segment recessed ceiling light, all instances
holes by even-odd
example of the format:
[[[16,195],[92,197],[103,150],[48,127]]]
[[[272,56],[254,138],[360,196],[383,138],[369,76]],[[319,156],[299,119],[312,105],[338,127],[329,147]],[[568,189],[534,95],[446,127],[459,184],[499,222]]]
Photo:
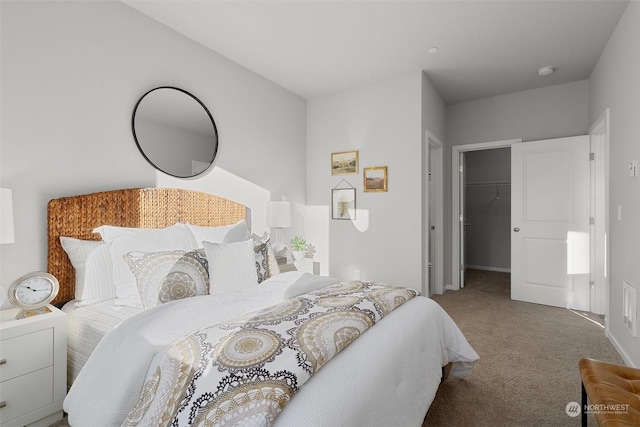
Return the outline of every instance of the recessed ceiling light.
[[[539,76],[546,76],[552,74],[555,70],[556,69],[552,66],[544,66],[546,67],[542,67],[537,71]]]
[[[429,49],[428,48],[428,53],[433,54],[437,53],[439,49],[437,48],[439,47],[433,47]]]

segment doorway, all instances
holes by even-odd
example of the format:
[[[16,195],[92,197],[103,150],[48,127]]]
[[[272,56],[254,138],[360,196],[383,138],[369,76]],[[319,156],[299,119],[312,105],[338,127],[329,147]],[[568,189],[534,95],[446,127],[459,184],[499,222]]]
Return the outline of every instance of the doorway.
[[[473,225],[465,226],[466,222],[464,213],[465,198],[464,185],[467,181],[466,175],[467,171],[464,165],[466,153],[505,148],[510,149],[511,145],[523,141],[520,139],[507,140],[474,144],[461,145],[452,147],[452,189],[452,211],[453,215],[452,222],[452,269],[452,279],[451,290],[457,290],[464,286],[465,271],[466,265],[465,257],[466,253],[465,236],[465,229]],[[492,180],[494,184],[499,181],[504,181],[496,178]],[[505,193],[504,187],[502,190],[503,198]],[[493,185],[493,191],[495,191],[495,185]],[[479,184],[485,184],[480,181]]]
[[[511,217],[511,149],[507,147],[482,150],[463,152],[465,173],[463,186],[464,192],[464,264],[465,272],[469,269],[507,273],[510,272],[511,254],[511,233],[510,229]]]
[[[452,281],[456,290],[464,285],[467,228],[472,227],[466,216],[464,183],[469,170],[465,165],[469,152],[511,146],[511,183],[513,195],[511,206],[511,268],[512,279],[511,294],[513,299],[589,311],[589,293],[600,291],[598,281],[588,277],[595,271],[593,267],[593,251],[589,260],[590,240],[594,236],[593,224],[599,221],[596,211],[607,206],[591,185],[589,173],[589,162],[593,171],[598,165],[593,166],[594,153],[589,154],[590,144],[589,135],[516,143],[521,141],[508,141],[453,147],[453,194],[454,224],[452,228],[453,264]],[[591,149],[596,145],[594,131],[591,136]]]
[[[426,130],[425,135],[425,143],[423,151],[423,183],[425,191],[423,195],[423,252],[424,256],[423,267],[422,293],[427,296],[444,293],[444,223],[443,200],[443,142]]]

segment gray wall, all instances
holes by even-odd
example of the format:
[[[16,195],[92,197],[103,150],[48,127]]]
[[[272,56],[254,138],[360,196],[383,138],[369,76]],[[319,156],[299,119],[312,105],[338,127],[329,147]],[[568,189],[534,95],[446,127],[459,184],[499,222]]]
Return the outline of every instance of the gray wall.
[[[637,288],[637,307],[640,308],[640,252],[638,248],[640,243],[640,178],[630,178],[627,166],[630,160],[640,160],[640,2],[631,1],[601,56],[589,80],[590,97],[589,120],[594,122],[601,116],[606,108],[610,109],[609,199],[610,237],[610,281],[608,330],[610,338],[628,362],[640,368],[640,337],[633,338],[622,322],[622,282],[626,281]],[[622,206],[622,220],[617,221],[617,206]]]
[[[46,270],[47,232],[46,204],[52,198],[112,189],[161,185],[194,186],[216,193],[243,184],[243,203],[249,204],[253,213],[264,213],[268,199],[278,200],[283,197],[303,204],[305,200],[305,175],[306,101],[121,3],[113,1],[81,2],[13,2],[1,1],[1,56],[2,60],[1,99],[0,186],[13,189],[16,243],[0,246],[1,264],[0,281],[5,288],[16,278],[33,270]],[[135,102],[148,90],[161,85],[173,85],[192,92],[208,107],[218,126],[220,145],[215,167],[204,177],[192,180],[172,180],[152,168],[139,153],[132,136],[130,121]],[[265,229],[264,214],[253,217],[254,226]]]

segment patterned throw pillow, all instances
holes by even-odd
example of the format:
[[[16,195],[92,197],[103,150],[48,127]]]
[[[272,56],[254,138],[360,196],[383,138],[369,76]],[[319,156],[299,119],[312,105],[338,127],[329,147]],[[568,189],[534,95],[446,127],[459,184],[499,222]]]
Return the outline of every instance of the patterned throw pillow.
[[[209,291],[209,276],[207,259],[202,248],[191,251],[178,250],[157,252],[130,252],[124,255],[126,261],[136,279],[137,286],[145,309],[174,300],[200,295],[207,295]]]
[[[252,236],[255,244],[254,248],[256,260],[256,267],[258,278],[258,284],[271,277],[280,273],[276,258],[270,243],[270,238],[266,232],[262,237],[253,234]]]

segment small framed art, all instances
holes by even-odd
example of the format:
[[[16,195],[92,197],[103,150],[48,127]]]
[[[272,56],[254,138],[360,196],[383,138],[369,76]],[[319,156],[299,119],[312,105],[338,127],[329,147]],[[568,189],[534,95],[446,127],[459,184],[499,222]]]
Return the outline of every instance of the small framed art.
[[[387,166],[382,166],[380,167],[368,167],[363,169],[363,183],[365,192],[387,192]]]
[[[352,151],[333,153],[331,155],[331,171],[332,175],[343,174],[357,174],[359,169],[358,168],[358,150]]]
[[[332,191],[332,219],[345,220],[353,220],[356,216],[356,192],[355,188],[334,188]]]

